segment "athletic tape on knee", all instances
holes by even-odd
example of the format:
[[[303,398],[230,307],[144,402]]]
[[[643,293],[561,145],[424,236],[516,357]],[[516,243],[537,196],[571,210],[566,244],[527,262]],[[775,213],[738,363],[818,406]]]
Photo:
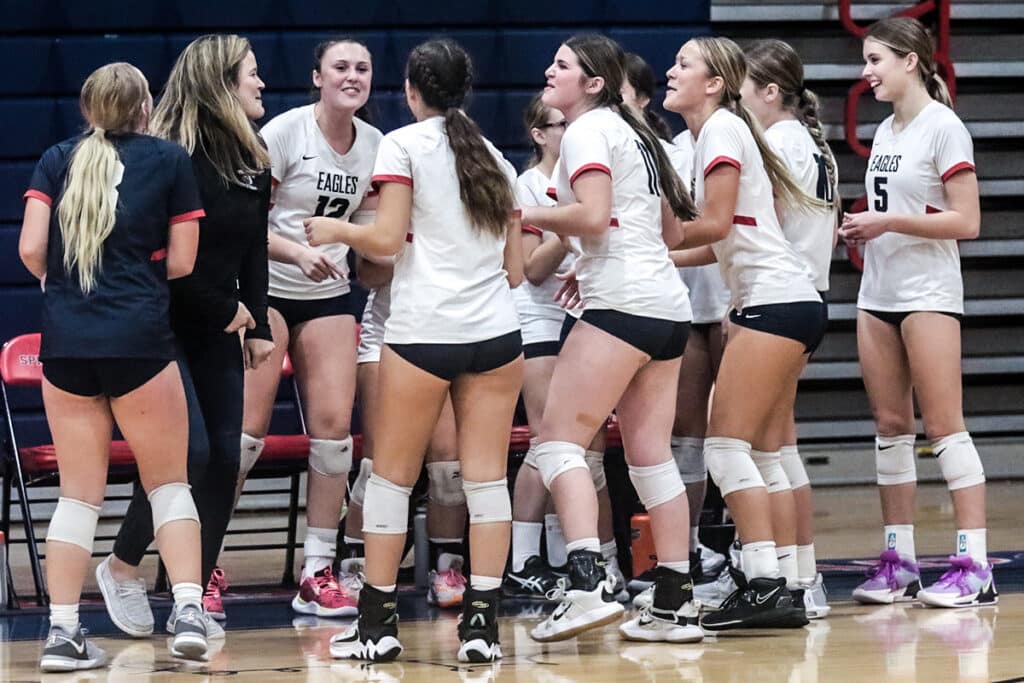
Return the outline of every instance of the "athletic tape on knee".
[[[427,463],[426,467],[428,475],[428,490],[430,502],[444,506],[461,506],[467,502],[461,471],[461,464],[457,461]]]
[[[537,468],[540,473],[545,486],[549,491],[554,480],[563,473],[573,469],[589,469],[585,457],[585,449],[581,446],[569,442],[555,441],[538,444],[536,451]]]
[[[529,442],[529,448],[524,458],[524,464],[525,464],[537,469],[536,456],[536,449],[539,444],[538,437],[532,437]]]
[[[961,432],[932,441],[932,447],[934,454],[938,457],[941,470],[950,491],[985,483],[985,476],[983,466],[976,448],[968,432]]]
[[[48,541],[58,541],[78,546],[92,554],[97,525],[101,508],[73,498],[60,497],[51,518],[46,539]]]
[[[152,512],[154,534],[156,534],[162,526],[173,521],[190,520],[200,523],[198,513],[191,492],[191,487],[183,482],[172,482],[158,487],[151,491],[148,496]]]
[[[684,484],[703,483],[707,477],[707,469],[704,457],[704,439],[693,437],[671,437],[671,451],[682,480]]]
[[[363,511],[363,533],[390,534],[403,534],[407,532],[409,501],[413,487],[400,486],[372,473],[367,483]]]
[[[240,480],[244,480],[255,465],[264,450],[265,442],[264,438],[257,438],[243,432],[241,435],[240,446],[239,476]]]
[[[604,467],[604,453],[600,451],[586,450],[584,456],[592,478],[596,492],[606,488],[607,484],[607,480]]]
[[[756,450],[751,450],[751,457],[760,474],[769,494],[783,492],[791,489],[790,483],[781,464],[781,455],[780,451],[768,452]]]
[[[685,487],[680,477],[675,461],[671,459],[657,465],[649,466],[628,466],[629,476],[641,502],[648,511],[685,493]]]
[[[340,440],[310,439],[309,467],[318,473],[328,477],[334,477],[347,476],[352,467],[353,453],[353,440],[351,436]]]
[[[468,512],[470,525],[500,522],[511,522],[512,518],[511,501],[506,478],[487,482],[472,482],[463,480],[462,485]]]
[[[709,474],[724,496],[743,489],[759,487],[764,487],[765,483],[751,457],[751,447],[748,442],[730,437],[707,437],[705,441],[704,455]]]
[[[781,461],[782,467],[790,483],[790,487],[794,490],[801,488],[810,484],[806,469],[796,445],[782,446],[781,453]]]
[[[917,482],[916,462],[914,447],[915,435],[909,434],[892,436],[876,435],[876,445],[875,452],[877,481],[879,485],[896,485]]]
[[[366,486],[372,471],[372,459],[363,457],[360,462],[360,469],[355,482],[352,486],[350,492],[350,502],[363,506],[365,497]]]

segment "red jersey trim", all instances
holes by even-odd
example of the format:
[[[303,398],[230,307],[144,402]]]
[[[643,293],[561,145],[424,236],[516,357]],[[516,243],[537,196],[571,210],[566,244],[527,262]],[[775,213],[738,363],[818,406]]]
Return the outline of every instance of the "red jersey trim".
[[[609,223],[609,227],[619,227],[619,222],[618,218],[614,217],[612,217]]]
[[[365,197],[369,198],[370,197],[375,197],[379,194],[377,189],[373,188],[371,188],[366,192]]]
[[[45,193],[34,189],[30,189],[24,193],[23,198],[26,199],[33,198],[43,202],[48,206],[52,206],[52,198]]]
[[[548,187],[545,192],[546,196],[555,201],[557,201],[557,193],[555,187]]]
[[[956,164],[942,174],[941,178],[942,182],[946,182],[949,178],[963,170],[967,170],[976,171],[975,166],[969,162],[965,161]]]
[[[533,234],[539,237],[542,237],[542,231],[536,227],[531,225],[522,225],[522,231],[528,233]]]
[[[169,221],[169,225],[173,225],[184,222],[195,220],[206,217],[205,211],[202,209],[192,211],[174,216],[172,216]]]
[[[379,185],[390,182],[399,183],[413,187],[413,181],[410,177],[398,175],[378,175],[371,178],[371,185],[379,191]]]
[[[413,233],[409,232],[408,231],[405,237],[405,241],[408,243],[412,243],[414,238]]]
[[[943,212],[943,210],[926,204],[925,211],[926,214],[932,214],[939,213]]]
[[[167,256],[168,250],[165,248],[153,251],[150,257],[150,261],[153,262],[164,260]]]
[[[570,185],[574,184],[575,180],[582,174],[588,171],[596,170],[606,174],[611,178],[611,170],[606,166],[599,163],[590,163],[582,166],[570,177]]]
[[[276,188],[280,183],[281,181],[275,177],[271,176],[272,188]]]
[[[757,223],[756,218],[748,216],[734,215],[733,218],[733,225],[741,225],[757,227]]]
[[[741,166],[740,162],[730,157],[722,155],[715,158],[708,164],[706,166],[704,170],[704,177],[706,178],[711,171],[719,165],[726,164],[733,166],[738,170],[741,170]]]
[[[515,218],[521,218],[522,216],[522,209],[520,208],[514,208],[512,212],[512,216]]]

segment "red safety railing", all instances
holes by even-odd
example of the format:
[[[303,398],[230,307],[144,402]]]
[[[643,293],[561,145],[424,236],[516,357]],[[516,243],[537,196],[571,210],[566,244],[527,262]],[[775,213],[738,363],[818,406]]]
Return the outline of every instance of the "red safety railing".
[[[941,76],[945,80],[951,96],[956,101],[956,80],[954,66],[949,55],[951,31],[950,22],[950,0],[926,0],[893,15],[916,18],[935,13],[937,23],[935,61]],[[860,156],[867,158],[870,153],[870,147],[862,143],[857,134],[857,114],[859,101],[863,94],[870,89],[866,80],[860,78],[849,90],[846,98],[844,124],[845,139],[849,147]],[[855,37],[862,38],[866,35],[870,27],[857,24],[852,15],[853,0],[838,0],[838,8],[840,20],[844,28]],[[863,270],[863,262],[859,250],[847,248],[850,260],[858,270]],[[852,212],[867,209],[867,196],[861,196],[851,207]]]

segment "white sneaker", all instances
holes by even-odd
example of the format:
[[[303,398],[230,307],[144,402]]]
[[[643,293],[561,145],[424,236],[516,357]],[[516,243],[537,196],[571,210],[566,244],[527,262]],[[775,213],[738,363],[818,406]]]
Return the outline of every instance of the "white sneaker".
[[[629,601],[629,593],[626,588],[626,584],[624,576],[617,563],[613,563],[609,562],[606,571],[613,584],[612,592],[615,600],[624,603]]]
[[[738,587],[730,572],[731,568],[727,567],[714,582],[695,585],[693,590],[694,598],[707,608],[717,610],[721,605]]]
[[[154,628],[154,617],[148,599],[145,580],[140,578],[127,581],[116,581],[110,570],[110,563],[113,556],[109,555],[96,567],[95,574],[105,605],[112,622],[122,631],[128,635],[137,638],[144,638],[152,635]]]
[[[602,582],[592,591],[565,589],[563,583],[549,593],[549,599],[561,602],[552,614],[531,631],[531,637],[538,642],[550,642],[570,639],[587,630],[611,623],[619,619],[624,612],[623,606],[616,601],[612,592],[614,585],[610,577]]]
[[[634,607],[639,610],[649,609],[653,606],[654,590],[654,585],[653,582],[650,586],[639,593],[634,597],[632,603]]]
[[[695,552],[699,553],[701,560],[701,566],[702,574],[707,577],[716,576],[719,572],[723,571],[727,560],[725,555],[717,552],[701,543],[695,548]]]
[[[831,612],[831,608],[827,603],[827,593],[824,586],[822,574],[818,573],[813,582],[800,582],[800,588],[804,589],[804,601],[805,609],[808,619],[812,620],[824,618]]]
[[[206,627],[206,634],[207,640],[222,640],[226,638],[225,631],[221,624],[203,610],[203,615]],[[165,630],[171,634],[175,634],[175,624],[177,613],[177,609],[174,605],[165,624]]]
[[[625,640],[654,642],[693,643],[703,641],[704,633],[699,624],[699,604],[689,600],[676,612],[656,610],[652,607],[641,610],[637,616],[619,626],[620,632]]]

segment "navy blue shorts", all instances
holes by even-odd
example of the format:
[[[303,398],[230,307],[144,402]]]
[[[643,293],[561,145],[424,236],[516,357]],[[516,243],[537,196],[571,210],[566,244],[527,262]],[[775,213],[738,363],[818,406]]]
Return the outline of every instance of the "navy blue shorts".
[[[815,301],[804,301],[747,307],[741,312],[734,310],[730,312],[730,322],[739,326],[792,339],[804,344],[806,353],[813,353],[823,339],[827,326],[827,306]]]
[[[523,348],[520,330],[515,331],[492,339],[470,343],[435,343],[387,344],[394,352],[408,362],[425,371],[449,382],[462,374],[487,372],[503,366],[513,361],[522,353]]]

